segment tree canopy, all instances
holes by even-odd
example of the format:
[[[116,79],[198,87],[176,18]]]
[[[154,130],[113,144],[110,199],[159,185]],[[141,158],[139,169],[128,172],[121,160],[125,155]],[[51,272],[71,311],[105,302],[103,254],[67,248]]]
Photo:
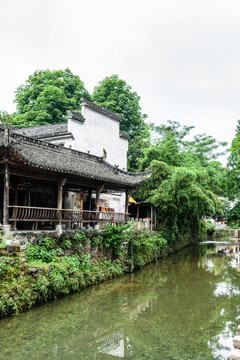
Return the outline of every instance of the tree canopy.
[[[149,129],[145,121],[147,117],[146,114],[142,114],[140,104],[139,105],[140,98],[136,92],[123,80],[118,77],[118,75],[112,75],[99,82],[98,86],[95,87],[92,96],[92,100],[97,104],[117,114],[121,117],[120,130],[127,132],[130,137],[128,155],[128,170],[132,171],[136,171],[138,166],[138,159],[143,156],[143,149],[149,146]]]
[[[226,169],[223,168],[220,163],[214,160],[220,152],[218,149],[226,143],[219,143],[213,138],[204,134],[195,136],[198,141],[186,141],[186,136],[188,136],[193,127],[182,126],[176,122],[169,121],[167,125],[161,125],[157,127],[151,126],[153,135],[153,139],[151,144],[148,148],[144,150],[144,156],[139,163],[139,170],[143,171],[153,167],[153,173],[151,178],[141,185],[134,194],[137,200],[151,201],[159,210],[159,222],[162,228],[171,229],[173,238],[178,233],[186,233],[187,229],[191,233],[201,217],[205,215],[214,215],[222,213],[222,203],[219,197],[224,196],[227,184],[227,178]]]
[[[119,115],[121,119],[120,129],[128,133],[132,137],[138,134],[141,129],[145,127],[144,120],[147,116],[141,113],[141,108],[139,104],[140,98],[134,90],[123,80],[119,79],[118,75],[112,75],[99,82],[98,86],[95,87],[92,96],[92,100],[97,104]]]
[[[74,75],[68,68],[64,70],[56,70],[52,71],[48,70],[39,70],[34,72],[27,80],[25,84],[19,86],[16,91],[15,102],[17,106],[17,111],[11,124],[18,127],[25,127],[56,123],[66,120],[66,114],[67,110],[76,110],[80,109],[80,101],[81,97],[91,98],[83,83],[80,79],[78,75]]]

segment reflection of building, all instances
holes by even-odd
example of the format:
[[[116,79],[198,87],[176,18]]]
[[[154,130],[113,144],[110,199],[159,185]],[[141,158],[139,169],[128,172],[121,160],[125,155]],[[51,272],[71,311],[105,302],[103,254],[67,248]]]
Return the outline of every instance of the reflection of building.
[[[106,354],[117,357],[124,358],[125,354],[125,344],[124,346],[125,341],[124,337],[124,333],[123,329],[120,329],[119,332],[114,332],[114,333],[97,340],[98,347],[98,351],[104,354]]]
[[[236,243],[220,243],[216,244],[215,252],[219,255],[228,255],[231,260],[231,266],[235,268],[240,268],[240,245],[237,241]],[[214,265],[213,260],[215,258],[210,257],[206,257],[204,260],[204,264],[202,261],[199,265],[204,267],[211,271],[214,269]]]
[[[238,244],[230,245],[229,250],[229,254],[231,255],[232,261],[232,266],[236,268],[240,268],[240,250],[239,252],[240,245]]]
[[[119,325],[119,328],[115,328],[113,333],[105,333],[102,337],[97,339],[97,346],[98,352],[111,356],[119,357],[120,358],[124,358],[132,355],[132,347],[130,338],[125,333],[124,329]],[[152,297],[148,299],[143,303],[139,304],[131,310],[131,306],[129,310],[124,309],[125,312],[129,313],[129,318],[134,321],[140,315],[148,308],[152,306],[154,300]]]

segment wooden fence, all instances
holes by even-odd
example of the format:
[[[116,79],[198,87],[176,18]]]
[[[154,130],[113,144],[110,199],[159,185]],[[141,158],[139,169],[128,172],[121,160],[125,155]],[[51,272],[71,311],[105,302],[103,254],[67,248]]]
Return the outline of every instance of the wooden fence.
[[[49,208],[36,207],[20,206],[9,206],[9,222],[50,222],[55,223],[59,222],[74,223],[88,223],[86,222],[97,223],[101,222],[110,223],[118,223],[125,222],[129,219],[129,214],[116,212],[102,212],[82,210],[65,209]]]

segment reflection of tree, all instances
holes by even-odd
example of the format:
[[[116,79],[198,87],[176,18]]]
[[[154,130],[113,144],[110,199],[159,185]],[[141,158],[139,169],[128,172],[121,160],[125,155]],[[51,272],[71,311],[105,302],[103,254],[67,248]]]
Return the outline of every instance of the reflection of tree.
[[[186,249],[157,264],[153,264],[131,275],[116,279],[46,305],[14,318],[2,320],[0,329],[1,343],[2,347],[1,356],[9,360],[16,359],[53,359],[66,360],[71,358],[84,359],[106,359],[110,358],[141,359],[209,359],[225,359],[221,355],[226,345],[223,340],[236,332],[236,325],[233,320],[240,314],[239,296],[235,295],[233,290],[239,290],[239,276],[236,271],[231,269],[225,256],[215,256],[214,248],[210,249],[206,247],[196,247],[192,250]],[[231,286],[228,293],[219,293],[216,297],[216,290],[220,285],[226,283]],[[214,271],[208,271],[205,265],[208,259],[212,260]]]
[[[236,319],[240,310],[238,298],[231,291],[230,296],[221,295],[216,297],[215,294],[216,287],[219,282],[225,282],[229,283],[233,270],[229,268],[227,258],[218,256],[217,261],[213,261],[216,271],[210,273],[201,267],[196,271],[196,267],[199,263],[196,258],[187,261],[174,258],[172,260],[177,263],[160,268],[163,273],[168,272],[169,279],[161,290],[161,294],[158,300],[155,312],[151,317],[158,317],[161,313],[161,321],[155,324],[151,331],[151,345],[155,344],[155,353],[149,349],[148,344],[144,343],[145,334],[142,330],[148,318],[149,314],[144,314],[137,319],[135,330],[137,332],[138,344],[141,344],[141,349],[145,355],[150,357],[149,350],[153,359],[157,359],[157,355],[161,358],[169,356],[174,359],[211,359],[222,358],[212,354],[221,354],[225,347],[220,341],[224,337],[230,337],[230,346],[231,340],[233,323],[231,319]],[[224,331],[228,322],[228,332]],[[237,284],[232,284],[235,288]]]

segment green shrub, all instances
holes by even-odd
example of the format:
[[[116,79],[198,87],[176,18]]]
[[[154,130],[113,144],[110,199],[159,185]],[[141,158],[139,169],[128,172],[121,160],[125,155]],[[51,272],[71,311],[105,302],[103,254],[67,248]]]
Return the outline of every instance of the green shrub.
[[[53,248],[54,243],[52,239],[46,237],[38,240],[36,244],[32,245],[29,246],[25,251],[26,258],[28,263],[32,262],[35,260],[41,260],[42,262],[49,263],[55,258],[57,253],[56,252]]]
[[[128,237],[124,230],[128,229],[130,226],[130,224],[122,224],[124,225],[114,226],[110,225],[105,228],[103,234],[103,245],[107,248],[112,248],[113,252],[113,256],[116,258],[121,257],[123,253],[122,244],[124,242],[128,241]]]

